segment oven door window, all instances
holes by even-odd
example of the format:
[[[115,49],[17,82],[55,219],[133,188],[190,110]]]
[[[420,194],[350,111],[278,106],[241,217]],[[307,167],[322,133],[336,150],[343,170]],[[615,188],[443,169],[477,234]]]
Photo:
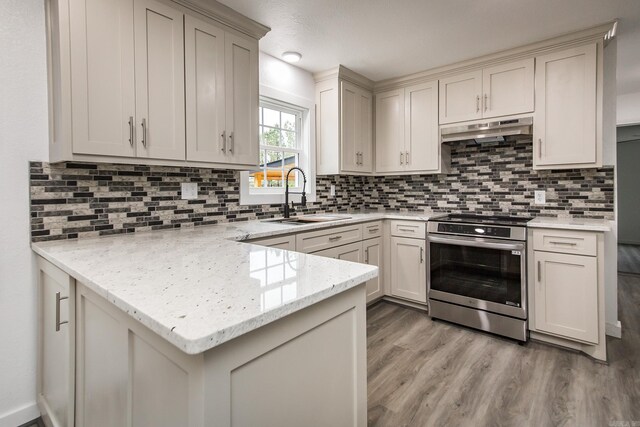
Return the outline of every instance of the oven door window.
[[[519,251],[485,248],[430,242],[430,285],[431,289],[481,300],[517,307],[522,307],[521,283],[521,257]]]

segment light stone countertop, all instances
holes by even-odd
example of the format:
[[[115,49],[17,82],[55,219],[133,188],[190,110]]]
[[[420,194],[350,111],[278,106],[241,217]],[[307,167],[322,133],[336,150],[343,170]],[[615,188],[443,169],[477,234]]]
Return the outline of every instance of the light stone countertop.
[[[188,354],[198,354],[269,323],[354,287],[378,275],[378,267],[255,245],[241,242],[249,239],[264,238],[380,219],[398,219],[426,221],[441,215],[417,212],[371,212],[365,213],[326,214],[350,217],[336,221],[314,224],[298,225],[253,221],[85,239],[31,243],[35,252]]]
[[[586,231],[607,232],[611,230],[611,221],[603,219],[579,218],[555,217],[536,217],[527,223],[527,228],[549,228],[554,229],[577,230]]]

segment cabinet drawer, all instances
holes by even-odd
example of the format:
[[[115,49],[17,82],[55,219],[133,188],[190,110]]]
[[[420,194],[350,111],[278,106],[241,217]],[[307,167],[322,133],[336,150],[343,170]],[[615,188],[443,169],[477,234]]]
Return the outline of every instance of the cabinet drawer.
[[[404,237],[426,239],[426,227],[424,222],[416,221],[402,221],[393,220],[391,223],[391,236]]]
[[[301,233],[296,236],[296,249],[298,252],[309,253],[347,244],[362,241],[362,224],[357,225],[332,228],[304,233]]]
[[[546,229],[537,229],[533,231],[533,250],[542,251],[582,255],[593,256],[597,256],[597,234],[588,232],[564,230]]]
[[[372,222],[363,224],[363,239],[367,239],[376,237],[380,237],[382,234],[382,221]]]
[[[295,250],[296,246],[296,235],[287,235],[285,236],[279,236],[275,237],[258,239],[246,241],[248,243],[269,247],[290,250]]]

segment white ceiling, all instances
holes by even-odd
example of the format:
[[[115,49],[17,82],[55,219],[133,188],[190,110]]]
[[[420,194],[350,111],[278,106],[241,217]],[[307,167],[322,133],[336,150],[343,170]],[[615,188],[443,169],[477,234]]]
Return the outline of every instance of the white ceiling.
[[[604,23],[619,17],[618,46],[618,93],[640,92],[640,0],[389,0],[219,0],[226,5],[272,29],[260,42],[260,50],[276,57],[289,50],[301,52],[303,58],[297,65],[312,72],[322,71],[341,64],[375,81],[412,73],[506,49]]]

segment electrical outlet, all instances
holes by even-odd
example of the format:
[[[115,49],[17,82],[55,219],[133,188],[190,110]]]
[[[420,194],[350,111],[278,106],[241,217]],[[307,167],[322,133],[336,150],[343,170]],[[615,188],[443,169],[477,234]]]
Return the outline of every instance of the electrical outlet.
[[[198,184],[196,183],[181,183],[181,198],[184,200],[190,200],[197,199],[198,197]]]
[[[335,197],[335,185],[331,184],[330,187],[330,196]]]
[[[537,205],[542,205],[546,204],[546,192],[542,190],[540,191],[535,191],[534,196],[534,203]]]

